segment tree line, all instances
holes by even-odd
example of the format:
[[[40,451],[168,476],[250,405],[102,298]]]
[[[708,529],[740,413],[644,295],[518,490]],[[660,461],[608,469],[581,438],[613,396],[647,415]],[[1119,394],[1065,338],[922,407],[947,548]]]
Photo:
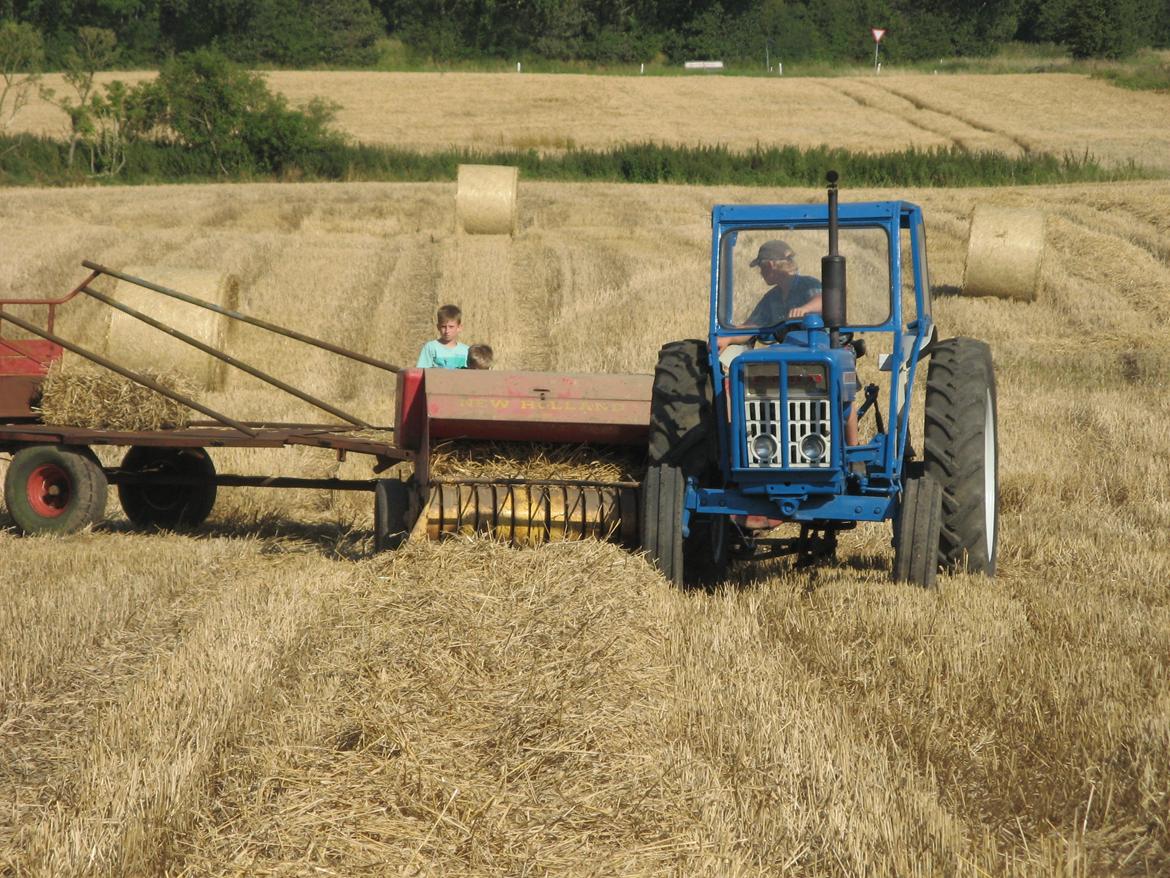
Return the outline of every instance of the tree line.
[[[237,62],[288,67],[364,67],[378,63],[380,42],[389,36],[400,41],[412,62],[439,63],[484,59],[582,61],[602,64],[719,59],[733,65],[762,67],[766,62],[860,62],[874,55],[870,27],[886,28],[882,56],[894,63],[945,57],[988,55],[1008,41],[1058,44],[1075,57],[1122,57],[1141,47],[1170,47],[1170,0],[866,0],[0,0],[0,20],[29,25],[41,34],[45,64],[58,70],[66,65],[80,27],[108,30],[116,36],[112,63],[119,66],[153,66],[176,54],[211,46]]]

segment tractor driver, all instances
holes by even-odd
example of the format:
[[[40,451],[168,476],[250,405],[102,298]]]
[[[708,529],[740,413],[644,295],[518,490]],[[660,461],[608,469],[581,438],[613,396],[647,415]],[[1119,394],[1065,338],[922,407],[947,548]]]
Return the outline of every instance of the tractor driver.
[[[756,258],[749,263],[749,267],[758,267],[762,277],[770,287],[757,304],[746,321],[747,325],[761,327],[773,325],[785,319],[799,318],[807,314],[821,312],[821,282],[813,277],[799,274],[793,249],[783,240],[768,240],[760,247]],[[720,337],[718,345],[725,366],[742,348],[734,349],[730,357],[723,356],[731,345],[739,346],[748,343],[753,335]]]
[[[755,259],[749,263],[749,267],[758,267],[763,279],[770,287],[757,304],[746,321],[746,325],[762,328],[775,325],[786,319],[799,318],[811,313],[820,313],[822,308],[821,282],[816,278],[799,273],[793,248],[784,240],[770,240],[762,244]],[[755,335],[748,334],[740,336],[720,337],[718,343],[721,362],[725,370],[734,358],[744,351]],[[852,404],[854,394],[848,394],[849,412],[845,425],[846,445],[858,445],[857,406]]]

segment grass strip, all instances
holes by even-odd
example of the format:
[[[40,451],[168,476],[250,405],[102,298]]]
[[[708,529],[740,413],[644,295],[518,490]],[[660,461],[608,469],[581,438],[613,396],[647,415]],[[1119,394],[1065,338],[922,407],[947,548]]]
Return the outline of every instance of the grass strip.
[[[214,168],[211,157],[179,144],[139,143],[130,146],[125,167],[116,177],[91,175],[86,168],[67,166],[67,145],[41,136],[0,137],[0,185],[72,186],[96,183],[132,185],[193,182],[326,181],[330,180],[401,182],[453,181],[460,163],[517,165],[525,179],[567,182],[665,183],[690,185],[819,186],[827,169],[835,168],[854,186],[930,186],[953,187],[1037,185],[1155,179],[1165,175],[1132,162],[1116,166],[1104,166],[1091,155],[1034,153],[1017,156],[992,151],[974,152],[955,147],[862,153],[826,146],[810,148],[758,146],[744,153],[721,146],[676,146],[651,143],[627,144],[601,150],[575,148],[549,155],[530,150],[453,149],[425,152],[362,144],[339,144],[304,155],[273,173],[240,166],[225,175]]]

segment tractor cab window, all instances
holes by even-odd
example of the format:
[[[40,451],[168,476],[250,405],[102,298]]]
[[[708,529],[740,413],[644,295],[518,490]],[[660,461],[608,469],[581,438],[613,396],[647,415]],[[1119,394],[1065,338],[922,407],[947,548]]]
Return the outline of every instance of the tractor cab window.
[[[828,234],[826,229],[741,229],[724,235],[720,253],[719,304],[720,325],[730,329],[762,329],[810,311],[820,313],[821,277],[821,259],[828,251]],[[876,325],[886,322],[890,312],[889,240],[885,228],[843,228],[839,229],[838,250],[847,259],[847,319],[850,326]]]
[[[925,229],[920,222],[917,230],[919,243],[916,262],[910,229],[904,227],[901,231],[902,312],[903,323],[908,324],[920,317],[915,294],[915,278],[919,278],[924,294],[923,308],[920,315],[929,316],[931,312],[931,290],[926,258],[926,244]]]

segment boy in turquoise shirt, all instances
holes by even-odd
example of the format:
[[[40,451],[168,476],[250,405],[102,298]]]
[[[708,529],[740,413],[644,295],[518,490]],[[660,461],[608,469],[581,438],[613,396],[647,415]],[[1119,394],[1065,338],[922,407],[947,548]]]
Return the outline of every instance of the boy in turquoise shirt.
[[[456,341],[462,329],[462,316],[460,307],[448,304],[438,309],[436,321],[438,339],[429,341],[423,346],[416,365],[420,368],[465,368],[467,364],[468,345]]]

